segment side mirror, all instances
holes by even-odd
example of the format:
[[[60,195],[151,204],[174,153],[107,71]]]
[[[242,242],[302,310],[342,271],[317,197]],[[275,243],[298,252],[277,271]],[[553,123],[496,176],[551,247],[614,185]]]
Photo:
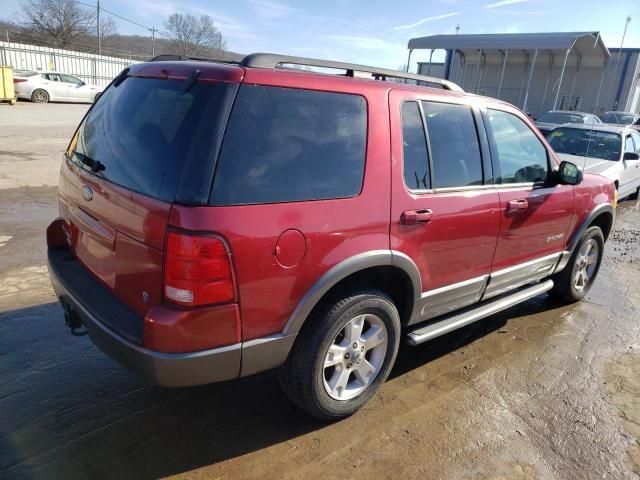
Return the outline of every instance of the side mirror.
[[[640,160],[640,154],[632,152],[625,152],[623,156],[623,160],[625,161],[630,160],[628,161]]]
[[[583,178],[583,172],[574,164],[570,162],[566,161],[562,161],[559,168],[558,173],[558,177],[561,184],[572,185],[577,185],[582,182]]]

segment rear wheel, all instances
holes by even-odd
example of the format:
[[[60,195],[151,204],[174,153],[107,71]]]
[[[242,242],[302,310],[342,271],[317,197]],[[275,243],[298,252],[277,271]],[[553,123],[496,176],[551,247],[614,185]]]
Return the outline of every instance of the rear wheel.
[[[353,414],[373,396],[389,375],[398,351],[400,331],[400,318],[395,305],[384,293],[373,290],[358,292],[328,304],[310,317],[300,334],[282,371],[281,380],[284,391],[294,403],[313,416],[323,419],[335,419]]]
[[[32,92],[31,98],[32,102],[37,103],[48,103],[50,98],[49,95],[45,90],[41,89],[37,89]]]
[[[560,297],[568,302],[575,302],[580,300],[585,297],[592,285],[599,271],[604,249],[604,237],[600,228],[596,226],[592,226],[586,230],[564,270],[554,277],[554,290]]]

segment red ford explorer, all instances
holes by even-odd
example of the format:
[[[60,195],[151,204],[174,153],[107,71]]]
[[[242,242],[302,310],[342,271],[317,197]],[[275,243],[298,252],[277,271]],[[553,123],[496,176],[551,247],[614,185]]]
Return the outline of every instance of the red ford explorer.
[[[506,103],[465,93],[449,82],[398,72],[318,60],[255,53],[236,65],[175,59],[132,66],[117,77],[83,119],[63,158],[59,190],[59,216],[47,230],[50,275],[72,333],[86,330],[95,344],[111,357],[157,384],[175,387],[229,380],[281,366],[283,388],[295,403],[319,418],[336,418],[353,413],[375,394],[390,372],[401,340],[417,345],[550,290],[570,302],[582,299],[595,279],[614,217],[615,187],[608,179],[584,173],[570,162],[561,163],[526,115]],[[341,76],[285,68],[294,63],[343,70]],[[395,76],[406,83],[384,81]]]

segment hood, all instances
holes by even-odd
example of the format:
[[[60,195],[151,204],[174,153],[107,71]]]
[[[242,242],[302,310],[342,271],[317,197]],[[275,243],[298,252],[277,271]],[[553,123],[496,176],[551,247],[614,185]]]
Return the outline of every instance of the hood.
[[[583,169],[585,173],[600,174],[608,177],[610,172],[619,162],[590,157],[585,157],[561,153],[557,153],[558,157],[563,161],[567,161],[572,163]]]

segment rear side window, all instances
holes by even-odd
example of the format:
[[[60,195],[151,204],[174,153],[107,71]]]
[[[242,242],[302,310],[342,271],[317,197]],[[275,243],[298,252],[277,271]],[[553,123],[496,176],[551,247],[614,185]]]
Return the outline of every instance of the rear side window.
[[[469,106],[424,101],[423,105],[431,153],[434,188],[473,186],[483,184],[482,163],[479,141],[475,123],[472,112]]]
[[[174,201],[183,172],[192,175],[203,175],[201,171],[191,172],[188,166],[195,161],[215,161],[214,145],[216,137],[215,119],[225,94],[231,87],[227,84],[209,84],[197,82],[185,91],[181,91],[185,80],[170,80],[129,77],[117,87],[108,88],[80,126],[71,156],[74,161],[82,166],[97,161],[105,168],[95,173],[105,179],[131,190],[166,201]]]
[[[538,183],[543,182],[547,179],[548,169],[548,160],[546,148],[525,122],[513,114],[497,110],[487,109],[487,115],[489,124],[492,132],[496,150],[499,173],[497,183]]]
[[[212,205],[235,205],[288,202],[352,197],[358,195],[362,187],[365,162],[367,118],[365,99],[356,95],[243,84],[239,90],[227,128],[217,166],[211,200]]]
[[[426,141],[422,119],[417,102],[404,102],[402,108],[403,161],[404,177],[406,186],[411,190],[431,189],[431,184]]]

